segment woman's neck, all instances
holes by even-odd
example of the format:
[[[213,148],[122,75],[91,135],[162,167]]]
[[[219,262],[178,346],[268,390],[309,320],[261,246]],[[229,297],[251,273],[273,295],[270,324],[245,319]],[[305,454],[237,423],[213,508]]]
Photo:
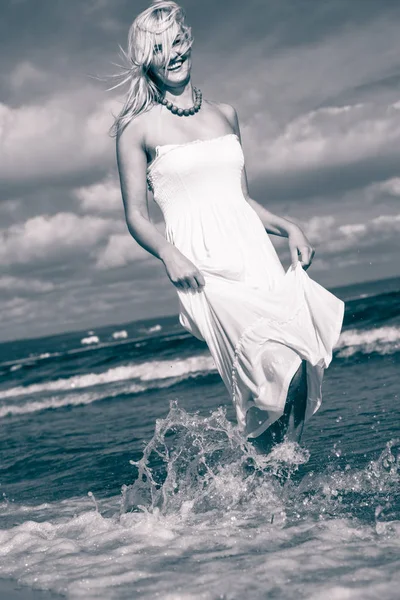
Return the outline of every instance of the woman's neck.
[[[164,91],[164,97],[169,101],[183,109],[192,107],[194,103],[194,96],[193,87],[191,81],[187,85],[181,88],[166,88]]]

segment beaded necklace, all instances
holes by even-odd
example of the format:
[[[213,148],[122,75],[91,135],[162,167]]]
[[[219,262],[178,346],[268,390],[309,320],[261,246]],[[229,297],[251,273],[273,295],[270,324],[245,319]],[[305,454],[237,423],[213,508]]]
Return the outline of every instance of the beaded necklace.
[[[189,116],[193,115],[199,111],[201,107],[202,101],[202,92],[197,88],[193,86],[193,90],[195,95],[195,101],[194,105],[190,108],[186,108],[184,109],[180,108],[169,101],[165,98],[160,99],[160,103],[162,104],[169,110],[174,114],[176,114],[179,116]]]

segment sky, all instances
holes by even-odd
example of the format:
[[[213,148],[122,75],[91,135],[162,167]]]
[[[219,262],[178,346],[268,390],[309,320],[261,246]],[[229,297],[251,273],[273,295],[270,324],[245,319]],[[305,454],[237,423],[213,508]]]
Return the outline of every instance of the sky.
[[[194,36],[192,81],[208,99],[231,103],[238,112],[251,196],[271,211],[299,224],[317,250],[308,274],[327,288],[399,275],[400,180],[400,2],[385,0],[224,0],[186,0],[182,3]],[[177,294],[160,261],[143,250],[127,232],[115,160],[115,141],[106,133],[121,106],[124,90],[107,91],[108,84],[96,79],[117,72],[113,63],[120,62],[118,44],[125,48],[131,21],[150,3],[133,0],[2,0],[0,31],[0,340],[32,337],[178,313]],[[290,263],[286,239],[271,236],[285,267]],[[150,196],[151,220],[162,230],[162,215]]]

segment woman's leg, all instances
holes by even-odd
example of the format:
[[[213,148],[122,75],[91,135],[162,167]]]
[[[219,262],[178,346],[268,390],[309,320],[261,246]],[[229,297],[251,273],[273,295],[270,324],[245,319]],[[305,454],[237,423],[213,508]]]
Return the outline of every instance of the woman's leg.
[[[283,415],[262,434],[258,437],[249,439],[258,450],[264,453],[268,453],[274,445],[282,442],[286,439],[292,441],[299,442],[303,431],[307,400],[307,384],[306,361],[304,360],[296,372],[291,381],[288,392],[284,411]]]

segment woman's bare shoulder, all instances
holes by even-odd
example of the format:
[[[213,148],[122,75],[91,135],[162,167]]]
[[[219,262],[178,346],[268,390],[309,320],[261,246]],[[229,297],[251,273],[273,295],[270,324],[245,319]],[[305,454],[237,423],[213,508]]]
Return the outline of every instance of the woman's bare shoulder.
[[[154,105],[147,110],[131,119],[131,120],[117,136],[117,145],[122,146],[127,144],[131,147],[133,145],[145,148],[148,131],[151,129],[151,124],[154,117]]]
[[[230,120],[235,119],[237,116],[236,110],[234,106],[228,103],[226,103],[215,101],[209,101],[211,100],[207,101],[213,106],[219,110],[221,112]]]

